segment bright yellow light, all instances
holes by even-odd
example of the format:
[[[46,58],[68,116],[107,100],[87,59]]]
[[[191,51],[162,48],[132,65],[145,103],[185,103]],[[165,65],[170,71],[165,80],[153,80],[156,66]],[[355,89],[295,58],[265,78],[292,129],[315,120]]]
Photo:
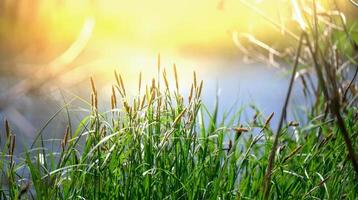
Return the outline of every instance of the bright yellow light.
[[[301,4],[312,6],[304,0],[153,0],[75,0],[66,0],[62,1],[21,1],[17,3],[13,1],[5,1],[5,12],[0,13],[0,40],[2,47],[17,54],[21,52],[26,52],[24,60],[40,63],[47,63],[55,58],[54,62],[60,66],[76,60],[75,66],[82,66],[82,70],[90,72],[92,68],[101,69],[105,68],[112,73],[109,69],[117,67],[127,70],[134,68],[136,72],[148,66],[156,66],[152,62],[158,53],[163,54],[163,59],[170,58],[172,62],[192,63],[184,61],[185,56],[209,58],[213,56],[236,56],[238,51],[233,42],[237,45],[240,41],[232,40],[233,35],[252,35],[246,38],[264,49],[269,49],[270,54],[277,55],[274,49],[269,47],[275,42],[274,36],[280,34],[287,34],[286,30],[293,27],[305,29],[308,25],[305,21],[308,12],[302,8]],[[86,22],[88,16],[92,16],[92,20]],[[293,23],[292,15],[298,24]],[[277,25],[272,26],[272,21]]]
[[[302,30],[306,30],[306,25],[302,16],[301,11],[298,5],[296,0],[291,0],[291,2],[293,9],[294,13],[293,17],[298,23]]]

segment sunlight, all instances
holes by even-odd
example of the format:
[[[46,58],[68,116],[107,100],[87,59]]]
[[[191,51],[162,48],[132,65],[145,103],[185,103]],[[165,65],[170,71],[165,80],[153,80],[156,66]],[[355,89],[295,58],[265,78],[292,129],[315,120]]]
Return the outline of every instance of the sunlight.
[[[92,34],[93,29],[95,25],[95,21],[92,17],[88,17],[85,21],[82,29],[76,41],[60,56],[53,61],[50,65],[54,68],[55,68],[67,65],[71,63],[81,52],[85,47],[89,40]]]
[[[293,16],[294,20],[296,20],[299,25],[300,26],[302,30],[306,30],[306,25],[304,21],[299,7],[296,0],[291,0],[291,3],[294,11],[294,15]]]

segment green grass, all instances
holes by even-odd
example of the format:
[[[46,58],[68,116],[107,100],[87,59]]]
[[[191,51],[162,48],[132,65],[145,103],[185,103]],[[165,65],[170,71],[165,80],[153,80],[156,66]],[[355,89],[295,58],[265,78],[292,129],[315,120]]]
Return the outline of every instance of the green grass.
[[[339,16],[327,12],[325,16],[330,22],[320,21],[313,7],[314,14],[302,16],[307,20],[307,29],[301,31],[300,37],[284,39],[294,44],[282,59],[293,65],[291,82],[288,88],[298,81],[303,83],[303,93],[308,98],[315,97],[313,105],[308,106],[304,124],[286,121],[287,103],[283,106],[282,113],[265,116],[257,109],[251,120],[242,121],[242,108],[221,119],[217,105],[212,110],[203,105],[200,97],[203,83],[198,81],[194,72],[192,87],[188,96],[183,96],[179,89],[179,78],[174,66],[172,79],[158,64],[158,75],[149,86],[142,87],[140,75],[138,96],[127,96],[122,77],[115,72],[115,82],[108,111],[99,111],[96,84],[91,77],[92,93],[90,103],[83,100],[88,106],[90,114],[82,119],[77,127],[64,127],[64,137],[59,140],[53,140],[52,144],[58,146],[58,151],[50,151],[46,146],[42,136],[43,129],[63,110],[67,111],[68,119],[72,116],[67,104],[50,119],[37,135],[34,145],[22,154],[14,156],[15,135],[6,121],[5,126],[6,138],[1,140],[3,148],[0,159],[1,199],[191,199],[358,199],[358,172],[355,166],[358,144],[358,133],[357,84],[354,80],[357,73],[352,77],[347,75],[357,68],[356,56],[358,52],[354,35],[357,31],[354,25],[343,23]],[[273,117],[279,119],[279,129],[274,128],[269,124]],[[175,88],[169,88],[169,80],[174,82]],[[291,94],[289,88],[286,98],[288,104]],[[313,76],[318,84],[310,84]],[[339,28],[331,27],[332,22]]]
[[[175,88],[172,93],[165,83],[160,91],[157,82],[153,81],[152,85],[146,88],[146,94],[129,99],[125,94],[125,90],[121,79],[117,74],[117,83],[113,91],[111,110],[107,112],[98,112],[97,107],[97,94],[94,82],[92,80],[92,97],[91,114],[83,119],[78,127],[70,133],[70,127],[66,129],[63,140],[56,143],[60,152],[51,152],[38,142],[38,147],[27,151],[23,157],[14,159],[18,161],[11,165],[11,158],[3,153],[1,161],[2,183],[1,197],[15,199],[19,198],[56,199],[194,199],[231,199],[235,198],[252,199],[263,198],[263,183],[273,140],[273,133],[269,125],[270,117],[257,112],[252,121],[240,124],[241,111],[224,120],[217,118],[217,108],[210,114],[200,100],[201,84],[194,80],[190,99],[185,99]],[[283,199],[290,198],[310,199],[315,198],[340,199],[344,197],[351,199],[357,198],[358,184],[347,155],[343,140],[333,120],[317,117],[311,119],[306,126],[300,126],[296,123],[287,123],[282,129],[274,167],[272,171],[270,197]],[[345,123],[350,130],[352,140],[357,148],[357,108],[351,108],[345,117]],[[13,135],[8,127],[8,144]],[[2,152],[8,152],[7,144]],[[163,82],[168,82],[166,73]],[[23,169],[30,173],[24,176]],[[117,103],[113,98],[122,100]]]

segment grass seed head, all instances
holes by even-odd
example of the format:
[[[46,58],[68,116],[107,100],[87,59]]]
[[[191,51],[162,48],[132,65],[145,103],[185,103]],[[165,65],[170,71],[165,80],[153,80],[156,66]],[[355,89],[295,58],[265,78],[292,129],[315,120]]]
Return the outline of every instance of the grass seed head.
[[[232,147],[233,143],[232,145],[232,140],[229,140],[229,142],[227,152],[229,153],[231,151]]]
[[[193,80],[194,86],[196,89],[197,86],[197,82],[196,73],[197,72],[193,71]]]
[[[68,142],[68,138],[70,133],[70,129],[68,125],[66,128],[66,130],[64,136],[61,142],[61,147],[63,152]]]
[[[126,96],[126,93],[123,81],[121,75],[115,71],[114,74],[115,72],[116,83],[117,81],[118,88],[123,98]]]
[[[236,139],[238,139],[241,135],[242,133],[247,132],[250,130],[246,128],[245,129],[242,125],[239,127],[233,128],[233,129],[236,133]]]
[[[163,71],[163,76],[165,84],[167,90],[169,91],[169,85],[166,72],[165,67]]]
[[[261,132],[266,129],[269,125],[269,124],[272,119],[274,115],[274,112],[272,112],[268,117],[265,122],[263,127],[260,132]]]
[[[6,137],[8,141],[9,137],[10,139],[11,131],[8,120],[6,118],[4,123],[5,125]]]
[[[112,88],[112,95],[116,101],[117,96],[116,98],[116,93],[114,87],[114,86],[113,84],[111,90]]]
[[[178,123],[181,119],[187,110],[186,108],[182,111],[181,112],[175,119],[173,123],[173,125],[174,127],[177,123],[178,125]]]
[[[93,93],[97,93],[97,92],[94,81],[92,76],[91,75],[90,79],[92,91]]]
[[[189,98],[188,97],[189,100],[189,104],[192,100],[193,94],[193,83],[191,86]]]
[[[131,109],[129,105],[125,100],[123,103],[123,107],[124,106],[126,112],[129,114],[131,113]]]
[[[145,96],[143,96],[140,107],[141,111],[144,107],[145,101],[146,100]]]
[[[114,110],[116,106],[115,105],[114,99],[115,99],[113,95],[111,95],[111,110]]]
[[[139,83],[138,90],[138,94],[140,94],[142,82],[142,72],[140,72],[139,75]]]
[[[196,96],[198,99],[201,95],[202,90],[203,86],[203,81],[201,81],[197,92],[197,96]]]
[[[98,110],[98,99],[96,93],[93,93],[92,91],[91,96],[91,105],[92,109],[97,110]]]
[[[175,79],[176,91],[179,92],[179,88],[178,77],[176,66],[176,64],[173,64],[174,77]]]
[[[290,121],[288,125],[288,126],[295,127],[299,126],[299,123],[295,121]]]

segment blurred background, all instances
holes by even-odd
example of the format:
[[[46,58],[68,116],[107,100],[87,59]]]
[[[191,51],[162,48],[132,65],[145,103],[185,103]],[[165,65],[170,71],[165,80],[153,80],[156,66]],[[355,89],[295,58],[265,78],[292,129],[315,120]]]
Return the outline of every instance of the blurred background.
[[[0,119],[8,118],[16,131],[24,135],[23,140],[31,139],[51,116],[65,104],[71,101],[70,112],[78,113],[76,119],[71,119],[75,124],[83,115],[88,114],[85,103],[77,99],[89,100],[89,77],[93,76],[99,88],[99,95],[103,98],[102,110],[107,110],[111,85],[114,81],[113,71],[116,69],[124,78],[125,84],[134,95],[137,87],[138,75],[141,71],[145,81],[156,75],[158,54],[160,54],[161,66],[171,72],[173,63],[177,64],[184,94],[188,92],[193,70],[197,71],[198,77],[204,80],[204,100],[209,106],[214,104],[215,96],[219,94],[219,102],[222,110],[253,104],[257,105],[266,114],[280,110],[288,82],[286,71],[289,66],[276,57],[276,51],[297,43],[294,37],[300,34],[301,19],[293,11],[298,8],[304,13],[312,12],[309,6],[312,1],[278,0],[153,0],[146,1],[134,0],[129,1],[119,0],[16,0],[0,0]],[[335,4],[331,0],[317,1],[318,10],[338,9],[343,12],[348,23],[355,23],[358,18],[357,8],[348,0],[337,0]],[[61,113],[55,122],[48,127],[48,137],[52,137],[62,130],[68,122],[65,112]],[[248,53],[243,47],[249,43],[253,43],[268,51],[269,61]],[[303,110],[304,101],[298,84],[291,106]]]

